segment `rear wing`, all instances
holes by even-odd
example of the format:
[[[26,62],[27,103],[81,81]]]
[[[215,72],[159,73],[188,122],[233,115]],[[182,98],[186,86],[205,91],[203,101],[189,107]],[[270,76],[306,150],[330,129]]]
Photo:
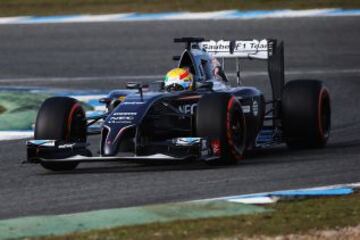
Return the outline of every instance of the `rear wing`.
[[[274,41],[265,39],[261,40],[256,40],[234,41],[228,41],[224,40],[216,41],[212,40],[208,41],[203,41],[198,43],[198,47],[205,50],[214,57],[223,58],[240,58],[257,59],[261,59],[265,60],[272,56],[273,52],[273,47]]]

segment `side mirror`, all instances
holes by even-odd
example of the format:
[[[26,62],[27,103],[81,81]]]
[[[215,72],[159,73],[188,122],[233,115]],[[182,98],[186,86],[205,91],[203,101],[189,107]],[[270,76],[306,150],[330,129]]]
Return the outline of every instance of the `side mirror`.
[[[129,89],[137,89],[141,88],[141,84],[139,83],[131,82],[129,82],[126,84],[126,88]]]
[[[141,97],[141,101],[143,101],[143,88],[148,89],[149,86],[147,85],[143,85],[139,83],[132,82],[128,82],[126,86],[127,89],[136,89],[138,90]]]
[[[101,98],[99,99],[99,103],[105,104],[108,105],[112,100],[112,98],[110,98],[104,97],[106,98]]]
[[[164,81],[163,81],[159,80],[161,81],[156,81],[151,83],[150,85],[150,89],[153,90],[157,91],[161,91],[165,89],[165,85]]]

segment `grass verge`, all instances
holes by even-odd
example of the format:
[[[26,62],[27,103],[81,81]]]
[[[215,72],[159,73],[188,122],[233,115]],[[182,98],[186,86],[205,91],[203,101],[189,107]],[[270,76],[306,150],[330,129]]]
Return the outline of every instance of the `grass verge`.
[[[356,0],[290,0],[219,0],[199,0],[195,1],[191,0],[114,0],[23,0],[0,0],[0,16],[38,15],[57,15],[87,13],[98,14],[109,13],[132,12],[152,12],[175,11],[215,11],[229,9],[256,10],[259,9],[280,9],[285,8],[298,9],[321,8],[360,8],[360,1]]]
[[[49,96],[45,94],[41,94],[18,92],[0,92],[0,131],[13,130],[27,130],[31,129],[37,112],[43,100]]]
[[[262,235],[271,236],[294,234],[302,234],[313,230],[334,229],[350,226],[357,226],[360,222],[360,193],[348,196],[322,198],[283,202],[271,206],[275,211],[260,214],[221,218],[215,218],[199,220],[175,221],[175,222],[151,224],[137,226],[116,228],[112,229],[79,233],[56,237],[52,237],[40,238],[43,240],[55,240],[86,239],[110,239],[114,240],[119,239],[161,239],[206,239],[234,237],[254,237]]]

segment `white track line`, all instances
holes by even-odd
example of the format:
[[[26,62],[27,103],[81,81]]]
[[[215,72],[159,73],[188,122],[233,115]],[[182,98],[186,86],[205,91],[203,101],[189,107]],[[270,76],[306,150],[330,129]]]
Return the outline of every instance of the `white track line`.
[[[149,13],[124,13],[116,14],[94,15],[89,14],[81,15],[59,16],[30,16],[8,17],[0,18],[0,24],[42,24],[65,23],[101,22],[127,22],[150,21],[161,21],[194,20],[214,20],[253,19],[276,18],[314,17],[333,16],[360,16],[360,9],[344,9],[332,8],[330,9],[317,9],[295,10],[288,9],[243,11],[239,10],[212,11],[210,12],[171,12]]]
[[[270,196],[273,194],[273,195],[280,192],[285,192],[290,191],[288,192],[297,191],[313,191],[328,190],[340,188],[344,188],[359,189],[360,187],[360,183],[350,183],[346,184],[341,184],[321,186],[308,188],[291,189],[281,190],[270,192],[265,192],[245,194],[239,195],[219,197],[217,198],[204,199],[198,200],[194,200],[194,202],[203,201],[211,201],[222,200],[247,204],[265,204],[274,203],[281,199],[281,197],[274,196]]]
[[[165,75],[130,75],[128,76],[120,75],[118,76],[114,76],[82,77],[49,77],[27,78],[18,78],[14,79],[8,78],[4,79],[0,79],[0,83],[22,83],[45,82],[66,82],[97,81],[101,80],[102,81],[131,80],[129,81],[136,80],[156,80],[163,79]],[[285,72],[285,75],[325,75],[348,74],[360,74],[360,68],[358,69],[334,69],[312,70],[290,70]],[[245,77],[252,76],[265,76],[269,73],[265,71],[245,71],[240,74]],[[234,74],[229,72],[228,76],[237,76]]]
[[[17,140],[21,139],[32,138],[33,136],[33,131],[0,131],[0,141]]]
[[[17,82],[54,82],[75,81],[97,81],[101,80],[104,81],[125,80],[138,80],[145,79],[143,80],[159,79],[164,77],[164,75],[134,75],[126,76],[121,75],[117,76],[109,76],[87,77],[49,77],[27,78],[22,78],[10,79],[12,78],[4,79],[0,79],[0,83],[7,83],[16,81]]]

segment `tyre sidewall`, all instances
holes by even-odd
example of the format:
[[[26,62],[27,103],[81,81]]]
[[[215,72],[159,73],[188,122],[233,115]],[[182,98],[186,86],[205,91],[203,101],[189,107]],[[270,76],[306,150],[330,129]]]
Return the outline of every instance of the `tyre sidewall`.
[[[286,84],[282,100],[282,118],[285,140],[289,147],[295,148],[314,147],[323,147],[326,143],[329,137],[331,116],[330,113],[330,99],[328,90],[323,85],[321,81],[315,80],[295,80]],[[327,130],[322,122],[322,114],[323,108],[329,108]]]
[[[218,141],[220,148],[220,159],[217,161],[211,162],[217,164],[233,164],[242,158],[246,143],[245,120],[242,111],[241,105],[235,97],[227,93],[210,93],[212,94],[205,95],[199,100],[197,109],[196,124],[196,129],[198,137],[205,137],[211,141]],[[230,129],[231,120],[236,117],[239,118],[242,124],[242,135],[243,145],[238,146],[233,142]]]

